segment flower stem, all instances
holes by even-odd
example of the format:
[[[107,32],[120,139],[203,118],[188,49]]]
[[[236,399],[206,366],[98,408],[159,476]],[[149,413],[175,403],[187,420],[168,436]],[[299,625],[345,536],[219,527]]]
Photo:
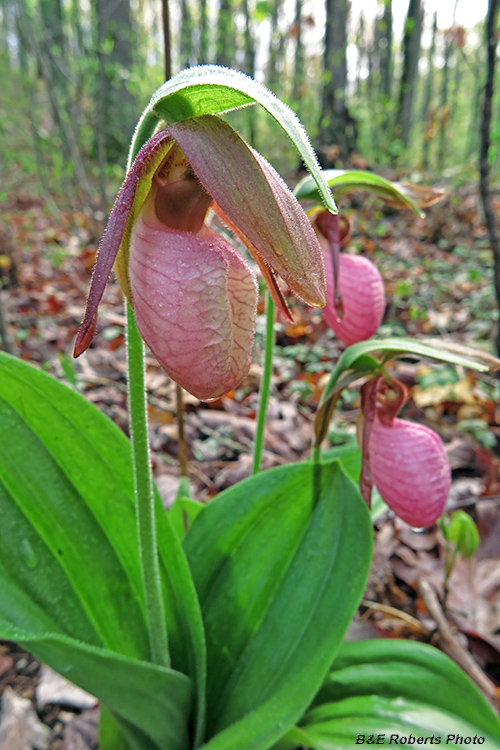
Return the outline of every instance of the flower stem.
[[[260,394],[260,400],[255,440],[253,468],[252,474],[257,474],[260,470],[262,454],[264,442],[264,434],[268,401],[270,389],[270,384],[272,372],[272,365],[274,345],[274,304],[269,293],[267,293],[266,306],[266,327],[265,350],[264,369],[261,383]]]
[[[179,465],[181,477],[188,477],[188,472],[187,450],[184,427],[184,404],[182,387],[178,384],[176,384],[176,405],[177,415],[178,437]]]
[[[151,657],[153,663],[169,667],[170,662],[158,560],[155,522],[153,484],[149,454],[145,389],[144,382],[144,348],[132,307],[127,302],[127,342],[128,356],[130,425],[136,501],[136,517],[141,565]]]

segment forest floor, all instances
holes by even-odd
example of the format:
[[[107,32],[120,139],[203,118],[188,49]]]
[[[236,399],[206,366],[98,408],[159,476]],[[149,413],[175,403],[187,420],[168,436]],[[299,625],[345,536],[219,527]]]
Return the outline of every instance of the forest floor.
[[[376,542],[372,570],[363,601],[348,638],[389,637],[422,639],[449,650],[448,635],[459,651],[458,662],[471,653],[493,692],[500,684],[500,381],[493,376],[406,358],[394,363],[394,372],[411,390],[405,417],[433,427],[444,439],[454,477],[447,510],[463,508],[476,520],[482,543],[470,561],[458,560],[450,580],[446,610],[451,636],[438,627],[441,608],[433,593],[442,601],[444,589],[443,539],[437,526],[419,533],[386,513],[375,524]],[[75,388],[127,432],[125,328],[122,293],[114,280],[109,283],[100,310],[98,333],[90,350],[76,362],[70,354],[82,315],[97,244],[87,231],[85,215],[61,210],[57,215],[45,202],[19,190],[1,203],[0,254],[1,301],[13,352]],[[497,318],[492,283],[492,258],[474,183],[466,183],[450,192],[442,202],[428,209],[425,221],[382,206],[378,201],[356,196],[340,206],[352,220],[351,248],[374,260],[384,279],[388,302],[381,335],[444,336],[488,350]],[[327,378],[343,348],[323,322],[321,313],[293,300],[294,324],[276,320],[277,344],[262,468],[305,459],[309,454],[313,431],[313,416]],[[97,713],[90,698],[54,682],[38,663],[11,643],[0,643],[0,690],[3,694],[0,734],[1,750],[20,750],[30,746],[63,750],[88,750],[96,747]],[[204,502],[250,474],[262,357],[264,317],[259,318],[252,368],[245,382],[228,396],[207,405],[186,394],[186,435],[192,496]],[[159,491],[166,508],[175,499],[179,479],[175,387],[153,358],[147,357],[147,384],[153,467]],[[359,404],[359,391],[347,388],[339,402],[329,434],[331,445],[354,440]],[[20,726],[26,729],[24,745],[19,744]],[[500,214],[500,197],[494,198]]]

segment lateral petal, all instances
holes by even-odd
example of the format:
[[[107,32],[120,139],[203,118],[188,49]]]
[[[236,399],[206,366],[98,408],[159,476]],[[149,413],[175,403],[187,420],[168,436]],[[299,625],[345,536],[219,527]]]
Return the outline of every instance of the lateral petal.
[[[172,144],[171,138],[166,131],[159,131],[145,144],[138,154],[121,187],[111,212],[106,229],[100,243],[99,250],[91,281],[84,319],[77,336],[74,349],[74,357],[78,357],[89,347],[95,332],[97,322],[98,308],[110,274],[118,254],[128,253],[128,242],[133,218],[146,198],[151,186],[154,173]],[[128,286],[127,259],[123,258],[121,265],[117,260],[116,272],[125,294]]]

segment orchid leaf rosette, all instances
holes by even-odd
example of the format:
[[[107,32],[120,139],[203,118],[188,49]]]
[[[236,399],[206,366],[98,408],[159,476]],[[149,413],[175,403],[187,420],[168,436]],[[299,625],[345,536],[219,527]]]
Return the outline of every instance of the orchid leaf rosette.
[[[92,280],[85,317],[75,345],[75,357],[89,346],[96,328],[98,306],[113,265],[120,284],[135,313],[140,334],[167,373],[186,390],[202,400],[218,398],[238,385],[248,372],[255,329],[257,290],[255,275],[247,263],[222,236],[211,229],[207,220],[211,209],[240,238],[261,269],[273,299],[286,316],[290,315],[276,276],[280,276],[295,294],[313,307],[322,307],[326,301],[325,280],[320,247],[308,218],[280,176],[263,157],[251,148],[222,118],[212,115],[203,115],[162,127],[144,144],[128,172],[114,206],[102,240]]]

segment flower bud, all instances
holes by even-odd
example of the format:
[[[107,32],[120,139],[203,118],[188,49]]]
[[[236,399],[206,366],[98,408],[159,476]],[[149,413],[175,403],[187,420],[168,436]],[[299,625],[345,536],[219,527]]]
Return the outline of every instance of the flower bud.
[[[433,524],[443,513],[449,492],[451,480],[449,462],[441,439],[434,431],[420,424],[410,422],[396,418],[391,422],[385,423],[377,415],[373,422],[369,442],[369,459],[373,480],[382,497],[396,515],[413,527],[424,528]]]

